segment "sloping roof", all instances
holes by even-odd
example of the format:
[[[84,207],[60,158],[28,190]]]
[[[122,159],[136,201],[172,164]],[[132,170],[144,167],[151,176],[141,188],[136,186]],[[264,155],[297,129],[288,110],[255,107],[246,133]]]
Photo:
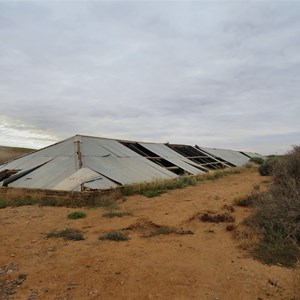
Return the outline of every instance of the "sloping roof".
[[[168,179],[176,177],[175,174],[159,166],[124,146],[119,142],[115,140],[82,136],[76,136],[66,140],[6,163],[0,165],[0,172],[6,170],[19,170],[16,174],[3,181],[4,184],[13,187],[35,188],[65,190],[81,190],[81,185],[95,189],[106,189],[129,183],[148,181],[159,178],[162,179]]]
[[[250,158],[255,157],[259,157],[263,159],[266,159],[266,157],[260,154],[252,152],[242,151],[241,153],[246,155]]]
[[[187,145],[182,145],[125,141],[95,137],[77,135],[53,145],[20,157],[0,165],[0,185],[12,187],[33,188],[74,191],[78,191],[86,189],[107,189],[117,187],[122,185],[158,179],[171,179],[185,173],[192,174],[200,174],[211,169],[215,169],[233,166],[240,166],[249,160],[250,154],[258,156],[249,152],[241,152],[230,150],[194,147]]]
[[[225,149],[219,149],[213,148],[199,147],[199,148],[207,153],[212,155],[217,158],[220,158],[230,163],[235,166],[240,166],[248,162],[250,158],[238,151],[231,150]]]

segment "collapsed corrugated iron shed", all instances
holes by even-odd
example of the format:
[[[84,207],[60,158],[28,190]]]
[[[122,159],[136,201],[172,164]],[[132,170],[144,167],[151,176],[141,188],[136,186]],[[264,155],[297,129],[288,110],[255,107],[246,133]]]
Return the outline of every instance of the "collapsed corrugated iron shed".
[[[122,185],[159,179],[168,179],[175,178],[183,174],[200,174],[208,171],[226,167],[239,166],[247,162],[251,156],[260,156],[252,153],[235,151],[195,147],[183,145],[126,141],[77,135],[50,146],[15,159],[0,165],[0,185],[4,186],[26,188],[34,188],[73,191],[82,191],[88,189],[107,189],[117,187]]]

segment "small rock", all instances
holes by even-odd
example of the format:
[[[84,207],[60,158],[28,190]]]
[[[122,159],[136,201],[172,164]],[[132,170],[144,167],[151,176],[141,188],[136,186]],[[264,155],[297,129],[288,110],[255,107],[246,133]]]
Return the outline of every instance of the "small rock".
[[[18,278],[15,280],[16,284],[18,285],[22,284],[26,279],[27,275],[28,274],[23,273],[19,274]]]
[[[15,257],[15,254],[13,253],[12,252],[11,257]]]
[[[96,296],[98,294],[98,290],[94,290],[96,291],[91,291],[89,294],[92,296]]]
[[[73,287],[74,286],[78,286],[81,284],[77,283],[68,283],[65,285]]]

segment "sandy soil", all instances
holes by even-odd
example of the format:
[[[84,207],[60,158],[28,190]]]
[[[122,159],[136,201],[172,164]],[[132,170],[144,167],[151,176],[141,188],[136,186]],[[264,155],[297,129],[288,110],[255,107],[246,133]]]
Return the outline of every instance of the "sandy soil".
[[[132,216],[108,219],[103,217],[104,209],[80,209],[88,215],[85,219],[69,220],[66,215],[75,209],[64,208],[29,206],[0,209],[1,238],[0,257],[0,288],[16,292],[10,296],[2,293],[0,299],[167,299],[291,299],[291,270],[280,266],[268,266],[252,259],[247,252],[238,248],[237,241],[233,239],[231,232],[226,231],[227,223],[202,223],[197,216],[209,211],[224,213],[224,204],[231,205],[235,197],[250,193],[255,184],[265,185],[264,178],[253,172],[229,176],[213,182],[202,183],[196,186],[170,192],[151,199],[141,196],[126,197],[119,205],[120,210],[132,212]],[[45,237],[49,231],[67,227],[77,228],[83,231],[86,239],[82,241],[69,241]],[[153,224],[173,226],[180,230],[190,230],[195,234],[178,234],[174,233],[146,238],[142,236],[153,229]],[[98,240],[99,235],[111,230],[124,230],[129,234],[130,240],[125,242],[103,241]],[[249,213],[249,209],[235,207],[233,215],[238,223]],[[16,279],[19,284],[16,288]]]

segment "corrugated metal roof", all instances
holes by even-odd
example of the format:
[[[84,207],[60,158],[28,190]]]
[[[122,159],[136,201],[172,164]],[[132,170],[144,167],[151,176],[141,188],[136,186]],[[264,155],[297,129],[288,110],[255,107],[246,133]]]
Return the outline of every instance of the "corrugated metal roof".
[[[12,182],[8,186],[15,187],[32,188],[53,189],[58,184],[65,179],[73,174],[77,171],[74,161],[74,157],[56,157],[49,162],[45,164],[41,167]]]
[[[259,157],[263,159],[267,158],[266,157],[257,153],[252,152],[248,152],[242,151],[242,153],[243,153],[250,157],[250,158],[255,157]]]
[[[82,153],[86,156],[103,156],[126,157],[140,157],[140,155],[133,151],[128,148],[119,142],[115,140],[111,140],[99,138],[82,137],[81,139],[82,143]]]
[[[47,189],[70,190],[80,190],[82,183],[86,188],[99,189],[105,189],[117,186],[121,184],[128,184],[159,179],[166,179],[177,178],[176,174],[145,157],[143,152],[134,151],[127,145],[125,141],[120,142],[116,140],[84,136],[76,136],[63,141],[0,165],[0,172],[6,170],[18,171],[16,174],[10,173],[10,177],[5,179],[6,174],[2,183],[11,187],[38,188]],[[184,156],[185,153],[179,153],[164,144],[146,143],[132,142],[147,151],[164,159],[168,165],[169,163],[186,171],[192,174],[198,174],[203,172],[199,168],[204,166],[191,160]],[[248,161],[251,152],[245,152],[245,155],[237,151],[229,150],[206,148],[199,149],[215,157],[219,157],[233,165],[240,166]]]
[[[203,171],[193,166],[195,166],[200,167],[200,165],[195,163],[176,152],[167,146],[163,144],[149,143],[138,143],[141,145],[152,152],[163,158],[187,172],[191,174],[197,174],[204,173]]]
[[[104,175],[104,176],[117,182],[121,184],[127,184],[146,181],[162,178],[163,179],[168,179],[178,177],[171,172],[148,161],[144,157],[138,158],[130,158],[108,157],[99,158],[97,157],[85,157],[83,161],[84,165],[85,166]]]
[[[208,153],[218,158],[219,157],[232,164],[236,166],[241,166],[249,161],[249,158],[246,156],[237,151],[224,149],[209,148],[203,147],[199,147],[199,148]]]

